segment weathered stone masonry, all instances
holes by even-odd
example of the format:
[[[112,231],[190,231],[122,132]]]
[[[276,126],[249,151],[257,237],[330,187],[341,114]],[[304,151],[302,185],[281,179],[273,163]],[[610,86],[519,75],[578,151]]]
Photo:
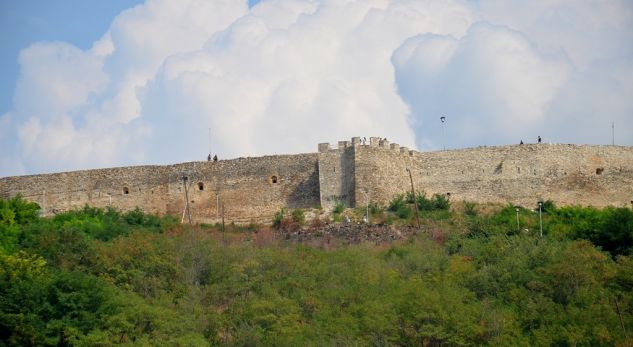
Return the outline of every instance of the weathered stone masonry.
[[[320,206],[329,211],[339,202],[351,207],[370,201],[385,203],[395,196],[411,189],[407,169],[411,170],[416,191],[449,195],[452,200],[510,203],[532,207],[540,199],[551,199],[560,205],[629,206],[633,200],[633,148],[620,146],[554,145],[547,144],[486,147],[434,152],[418,152],[375,138],[363,145],[357,137],[350,141],[340,141],[336,149],[325,143],[319,144],[318,153],[243,158],[213,162],[195,162],[164,166],[139,166],[0,178],[0,195],[5,198],[19,194],[39,204],[47,215],[88,205],[100,207],[112,206],[126,211],[139,207],[149,212],[182,216],[185,206],[183,176],[187,177],[189,204],[193,219],[197,222],[215,222],[219,220],[223,206],[226,221],[239,223],[266,222],[281,208],[312,208]]]

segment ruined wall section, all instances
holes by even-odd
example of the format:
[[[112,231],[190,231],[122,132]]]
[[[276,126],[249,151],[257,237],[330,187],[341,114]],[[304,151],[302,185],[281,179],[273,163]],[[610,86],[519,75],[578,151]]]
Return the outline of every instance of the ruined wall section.
[[[20,193],[27,199],[38,203],[46,215],[82,207],[86,204],[98,207],[112,206],[124,211],[133,209],[137,206],[150,213],[170,214],[182,217],[185,205],[183,176],[187,176],[189,202],[193,220],[197,222],[216,222],[221,219],[223,203],[226,222],[242,223],[267,221],[283,207],[298,208],[319,206],[319,186],[316,154],[299,154],[236,159],[213,162],[195,162],[164,166],[143,166],[79,171],[41,175],[0,178],[0,193],[5,199]]]
[[[337,203],[342,202],[346,207],[351,207],[355,206],[354,188],[355,184],[354,177],[354,171],[355,167],[354,158],[354,145],[348,141],[339,141],[338,148],[332,149],[328,143],[323,143],[319,144],[318,162],[319,169],[320,199],[320,206],[329,211],[333,209]],[[352,140],[358,142],[358,138]]]
[[[356,199],[362,196],[361,188],[369,189],[372,201],[388,202],[394,195],[411,190],[407,168],[411,168],[416,191],[425,191],[428,195],[436,193],[449,195],[453,201],[462,201],[512,203],[532,207],[540,199],[550,199],[561,205],[628,206],[633,200],[633,148],[618,146],[587,146],[548,144],[489,147],[433,152],[416,152],[401,148],[397,145],[385,143],[377,146],[360,146],[356,148]]]

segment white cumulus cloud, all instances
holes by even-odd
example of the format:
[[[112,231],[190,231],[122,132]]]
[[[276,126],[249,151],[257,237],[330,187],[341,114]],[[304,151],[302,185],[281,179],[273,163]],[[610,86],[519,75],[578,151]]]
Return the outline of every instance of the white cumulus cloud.
[[[528,2],[399,0],[263,0],[250,9],[246,0],[148,0],[143,4],[119,13],[103,36],[86,51],[64,42],[37,42],[20,53],[20,76],[16,84],[13,108],[0,117],[0,175],[5,175],[136,164],[166,163],[204,159],[208,150],[208,128],[212,135],[212,151],[222,158],[273,153],[313,152],[318,142],[343,140],[353,136],[381,136],[404,145],[424,149],[498,144],[532,141],[540,134],[547,140],[581,143],[609,143],[611,121],[616,123],[616,141],[623,144],[633,144],[633,7],[628,1],[532,1]],[[439,116],[447,116],[446,139],[441,137]]]
[[[393,59],[402,96],[413,106],[419,134],[437,140],[437,135],[425,130],[440,122],[438,117],[447,116],[450,137],[459,136],[458,141],[483,144],[500,144],[519,141],[525,135],[532,134],[542,125],[550,104],[568,78],[569,65],[564,56],[550,56],[542,54],[521,34],[508,28],[495,26],[485,23],[479,23],[472,26],[467,34],[460,39],[447,36],[425,34],[408,39],[394,54]]]

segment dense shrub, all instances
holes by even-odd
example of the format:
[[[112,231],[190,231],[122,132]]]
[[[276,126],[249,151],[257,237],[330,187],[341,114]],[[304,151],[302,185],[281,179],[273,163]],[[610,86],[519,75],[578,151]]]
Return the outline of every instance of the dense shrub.
[[[284,218],[285,213],[285,209],[282,208],[280,211],[275,214],[273,218],[272,225],[274,228],[279,229],[281,225],[281,223]]]
[[[450,209],[450,202],[448,198],[444,195],[440,194],[434,194],[430,199],[425,196],[427,195],[423,192],[424,193],[419,194],[417,199],[418,207],[421,211],[434,211],[441,210],[445,211]]]
[[[395,212],[402,208],[406,206],[406,203],[404,195],[400,194],[395,197],[389,202],[388,209],[390,211]]]
[[[369,210],[372,215],[376,215],[381,214],[384,210],[384,209],[381,205],[376,202],[370,202],[369,205]]]
[[[343,212],[345,208],[345,204],[344,203],[339,201],[340,202],[337,202],[333,210],[333,214],[339,214]]]
[[[405,205],[403,205],[397,208],[396,214],[399,218],[403,219],[407,219],[411,218],[412,214],[413,214],[412,209]]]
[[[243,345],[302,345],[553,346],[628,346],[632,341],[624,335],[633,329],[633,264],[629,256],[631,212],[625,209],[569,207],[549,210],[543,217],[545,236],[532,232],[539,224],[538,214],[531,209],[519,209],[521,232],[516,232],[516,209],[510,205],[496,209],[480,209],[477,215],[465,216],[440,210],[428,211],[422,218],[433,218],[437,214],[447,215],[449,220],[428,220],[431,229],[405,241],[375,246],[369,243],[347,246],[324,237],[322,248],[276,240],[268,230],[267,240],[235,227],[225,241],[215,234],[213,225],[201,229],[178,224],[174,230],[165,229],[171,221],[133,211],[129,213],[88,208],[48,218],[36,217],[23,224],[12,223],[17,233],[13,251],[0,250],[0,345],[151,345],[156,343],[172,346]],[[280,227],[297,222],[280,212]],[[406,207],[410,216],[412,205],[403,201],[390,218]],[[112,232],[104,232],[106,224],[113,227]]]
[[[476,203],[467,201],[463,201],[462,204],[465,216],[474,217],[478,215],[477,210]]]
[[[305,214],[303,210],[304,209],[294,209],[292,213],[292,220],[300,225],[304,225],[305,223]]]

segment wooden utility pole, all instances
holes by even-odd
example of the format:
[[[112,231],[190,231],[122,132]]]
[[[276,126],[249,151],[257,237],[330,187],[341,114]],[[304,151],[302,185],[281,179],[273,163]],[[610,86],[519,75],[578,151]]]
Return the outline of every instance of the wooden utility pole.
[[[183,182],[185,193],[185,210],[188,216],[188,220],[190,225],[192,224],[192,222],[190,210],[188,195],[188,189],[187,184],[188,178],[187,176],[183,176]]]
[[[408,171],[410,179],[411,185],[411,189],[413,196],[414,203],[416,216],[417,226],[419,230],[421,226],[419,218],[419,213],[417,201],[417,197],[415,193],[411,170],[409,168],[405,169]]]

